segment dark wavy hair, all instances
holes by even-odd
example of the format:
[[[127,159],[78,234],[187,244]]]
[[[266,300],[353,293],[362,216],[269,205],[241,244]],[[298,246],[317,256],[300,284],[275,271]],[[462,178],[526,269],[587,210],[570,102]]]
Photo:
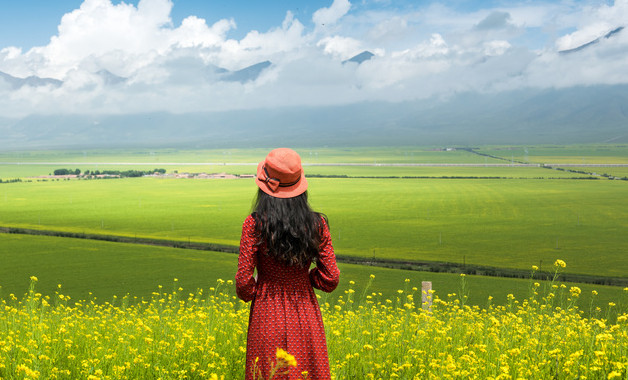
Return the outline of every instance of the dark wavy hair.
[[[321,242],[322,222],[323,217],[327,223],[327,217],[323,214],[313,211],[309,205],[307,191],[300,195],[292,198],[280,198],[272,197],[259,189],[253,205],[253,216],[256,223],[255,227],[258,237],[257,246],[266,246],[268,255],[289,266],[297,265],[305,268],[318,257]]]

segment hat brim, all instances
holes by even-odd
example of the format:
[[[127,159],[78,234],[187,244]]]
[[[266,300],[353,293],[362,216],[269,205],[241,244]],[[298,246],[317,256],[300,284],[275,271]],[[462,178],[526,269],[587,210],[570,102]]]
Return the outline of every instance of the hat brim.
[[[305,173],[302,171],[300,180],[294,185],[285,187],[280,185],[275,192],[268,185],[268,184],[258,178],[265,178],[265,174],[263,168],[264,162],[260,162],[258,165],[255,181],[259,188],[267,194],[274,197],[279,198],[291,198],[300,195],[306,191],[308,187],[308,183],[305,177]]]

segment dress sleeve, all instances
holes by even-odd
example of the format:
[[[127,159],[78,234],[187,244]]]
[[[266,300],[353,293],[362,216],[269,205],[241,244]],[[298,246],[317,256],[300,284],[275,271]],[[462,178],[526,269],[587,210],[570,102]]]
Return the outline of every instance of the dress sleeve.
[[[254,271],[257,264],[257,248],[255,245],[256,240],[255,235],[255,220],[250,214],[246,219],[243,224],[239,252],[238,263],[238,267],[235,278],[236,282],[236,292],[239,298],[247,302],[254,299],[256,292],[256,279],[254,276]]]
[[[323,218],[322,227],[322,239],[319,256],[316,263],[316,267],[311,269],[309,275],[312,286],[325,292],[331,292],[336,288],[339,282],[340,271],[337,266],[336,259],[331,239],[329,227]]]

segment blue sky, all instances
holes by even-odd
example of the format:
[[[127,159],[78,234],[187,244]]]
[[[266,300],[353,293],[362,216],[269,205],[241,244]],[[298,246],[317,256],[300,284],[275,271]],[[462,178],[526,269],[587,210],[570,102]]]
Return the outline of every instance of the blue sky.
[[[443,1],[375,0],[244,1],[138,0],[123,2],[115,0],[24,0],[3,2],[0,15],[0,74],[0,114],[20,116],[36,113],[131,113],[161,111],[177,113],[232,109],[310,106],[376,101],[401,101],[442,98],[461,92],[497,92],[525,88],[565,87],[628,83],[628,28],[608,39],[603,38],[609,31],[628,26],[628,0],[581,0],[533,1],[465,0]],[[219,70],[235,71],[265,61],[272,63],[251,81],[227,81]],[[347,65],[342,62],[366,49],[374,54],[372,59],[359,65]],[[22,85],[19,79],[32,76],[55,79],[54,85]],[[600,42],[576,54],[560,53],[595,40]]]
[[[229,34],[234,38],[242,38],[250,30],[266,31],[274,26],[281,24],[287,11],[291,11],[300,20],[310,23],[312,15],[315,11],[332,3],[327,0],[279,0],[267,1],[245,0],[213,1],[201,0],[174,0],[171,16],[173,24],[178,25],[186,17],[193,15],[206,19],[210,23],[223,18],[234,18],[238,27]],[[0,16],[0,47],[15,46],[26,49],[47,44],[51,36],[57,33],[57,27],[63,15],[81,6],[83,0],[30,0],[10,1],[3,1]],[[353,2],[352,7],[357,13],[372,10],[388,10],[401,13],[421,9],[431,2],[424,1],[395,0],[397,1],[371,1]],[[489,9],[507,5],[510,1],[476,0],[458,0],[442,2],[448,6],[461,12],[474,12],[484,9]],[[139,0],[123,2],[137,6]],[[111,4],[118,4],[123,1],[113,0]]]
[[[225,18],[234,18],[238,25],[238,30],[233,33],[234,38],[241,38],[249,31],[253,29],[263,31],[281,23],[287,10],[291,10],[298,17],[304,17],[309,20],[313,12],[322,7],[329,5],[329,1],[316,0],[300,1],[275,0],[271,1],[240,0],[218,1],[188,0],[175,0],[171,15],[173,23],[177,25],[186,17],[193,15],[204,18],[210,22]],[[0,14],[0,46],[17,46],[25,48],[47,44],[51,36],[56,34],[58,25],[63,15],[77,8],[82,4],[83,0],[21,0],[17,1],[7,0],[2,2],[2,10]],[[123,2],[137,6],[139,0]],[[120,0],[113,0],[112,4],[120,4]]]

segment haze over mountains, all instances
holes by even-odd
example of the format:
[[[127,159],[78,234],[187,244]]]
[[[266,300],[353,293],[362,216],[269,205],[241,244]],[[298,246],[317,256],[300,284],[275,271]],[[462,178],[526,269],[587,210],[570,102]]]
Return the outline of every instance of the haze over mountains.
[[[332,145],[339,146],[366,145],[456,145],[505,144],[628,143],[628,85],[615,85],[543,90],[522,90],[505,93],[480,95],[474,93],[460,94],[445,100],[436,99],[401,103],[372,102],[338,106],[312,107],[290,107],[267,110],[245,110],[221,112],[177,114],[156,112],[128,115],[34,115],[19,119],[0,118],[0,144],[4,149],[53,148],[69,147],[82,148],[137,146],[219,147],[290,146]]]
[[[392,102],[364,102],[346,105],[309,107],[288,107],[217,112],[196,112],[181,114],[155,112],[120,115],[32,115],[22,118],[0,118],[0,145],[5,149],[54,148],[88,148],[138,146],[223,147],[334,145],[339,146],[364,145],[445,145],[605,143],[628,143],[628,85],[599,85],[552,89],[529,89],[486,94],[470,93],[454,94],[446,98],[433,98],[416,101]],[[245,83],[255,80],[273,63],[265,61],[234,72],[211,66],[211,75],[220,75],[221,80]],[[61,86],[62,82],[54,79],[32,77],[21,79],[0,73],[0,78],[15,88],[26,86]],[[358,65],[371,59],[374,55],[366,50],[342,62]],[[103,70],[99,74],[110,86],[123,83],[127,80]],[[570,51],[576,52],[586,48],[589,44]]]
[[[375,13],[350,13],[356,6],[345,0],[335,0],[329,8],[318,9],[312,17],[315,25],[309,30],[288,11],[282,25],[263,34],[253,30],[239,42],[225,37],[234,22],[222,19],[209,27],[204,20],[189,16],[178,27],[171,24],[169,16],[173,3],[166,0],[141,0],[139,6],[114,4],[107,0],[86,0],[80,8],[63,17],[57,34],[48,45],[24,52],[14,47],[0,49],[0,148],[4,150],[40,148],[142,146],[186,146],[205,147],[337,145],[452,145],[628,142],[628,34],[624,26],[628,0],[617,1],[614,5],[575,14],[583,24],[555,39],[555,46],[533,49],[526,45],[538,30],[526,24],[544,25],[518,7],[469,14],[464,22],[433,7],[423,12],[376,20]],[[448,34],[434,33],[417,42],[414,31],[440,16],[442,22],[427,26],[449,30]],[[120,32],[119,22],[127,22],[134,35]],[[534,8],[550,15],[562,8]]]

